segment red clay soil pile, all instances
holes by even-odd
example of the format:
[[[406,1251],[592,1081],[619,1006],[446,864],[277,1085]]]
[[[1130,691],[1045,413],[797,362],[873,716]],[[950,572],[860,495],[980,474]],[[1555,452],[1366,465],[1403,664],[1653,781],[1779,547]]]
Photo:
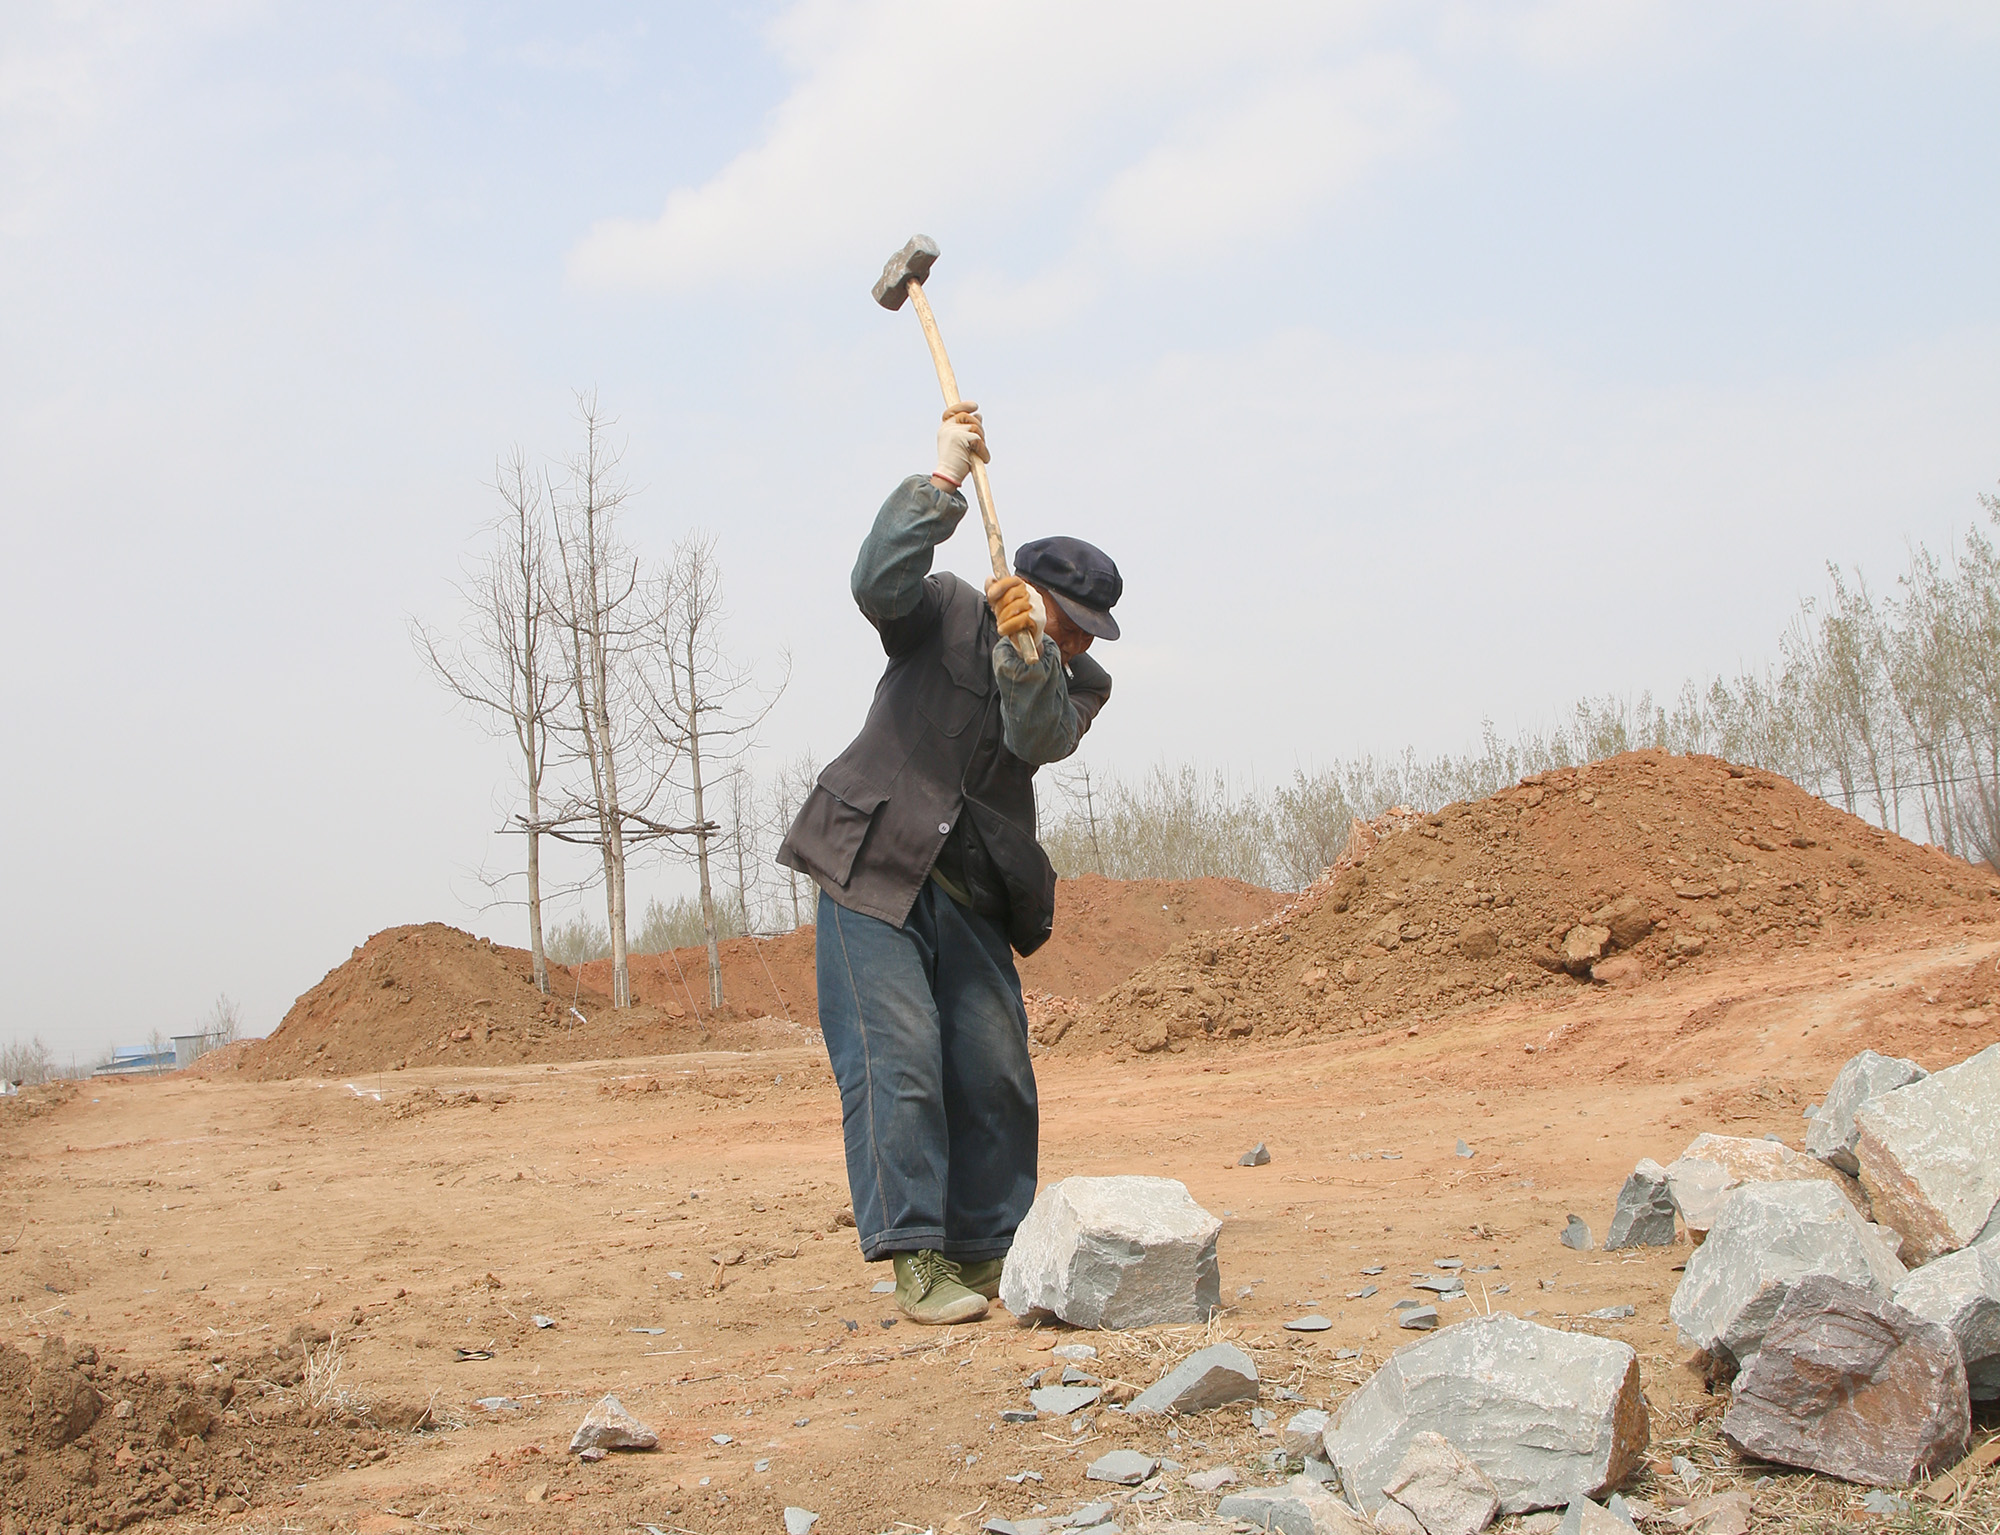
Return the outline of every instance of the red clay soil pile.
[[[412,1427],[412,1410],[376,1404],[368,1422],[344,1411],[312,1408],[299,1388],[310,1348],[326,1338],[298,1328],[295,1339],[242,1359],[198,1349],[193,1339],[179,1368],[127,1369],[92,1346],[71,1349],[61,1337],[46,1337],[30,1354],[0,1342],[0,1440],[8,1457],[0,1463],[0,1526],[10,1530],[111,1530],[182,1515],[206,1522],[294,1496],[296,1484],[387,1454],[388,1426]]]
[[[671,1053],[701,1049],[749,1049],[795,1037],[783,1025],[710,1016],[691,1019],[683,1006],[638,986],[633,1008],[614,1012],[607,997],[559,966],[551,966],[551,996],[535,989],[528,955],[441,924],[423,924],[378,932],[296,1002],[275,1031],[211,1071],[265,1080],[303,1076],[342,1076],[419,1064],[492,1065]]]
[[[1536,776],[1492,797],[1425,816],[1395,811],[1357,832],[1341,862],[1289,908],[1253,929],[1191,938],[1090,1005],[1037,1019],[1037,1041],[1071,1050],[1123,1045],[1145,1052],[1256,1035],[1264,1040],[1410,1024],[1495,995],[1634,984],[1686,969],[1701,970],[1793,946],[1841,946],[1896,925],[1930,928],[2000,919],[2000,885],[1989,872],[1871,827],[1775,775],[1706,758],[1646,751]]]
[[[817,1027],[812,928],[768,938],[733,939],[720,945],[726,1006],[709,1007],[706,950],[695,948],[629,958],[634,1007],[620,1014],[609,1007],[610,961],[593,961],[573,970],[551,965],[551,996],[535,991],[529,955],[439,923],[391,929],[375,935],[297,1001],[273,1034],[205,1057],[195,1069],[205,1074],[266,1080],[304,1076],[346,1076],[420,1064],[493,1065],[758,1047],[799,1041],[801,1028]],[[1034,998],[1095,996],[1174,947],[1189,932],[1256,922],[1280,907],[1285,897],[1234,881],[1124,882],[1088,876],[1059,883],[1055,937],[1021,966],[1024,986]]]

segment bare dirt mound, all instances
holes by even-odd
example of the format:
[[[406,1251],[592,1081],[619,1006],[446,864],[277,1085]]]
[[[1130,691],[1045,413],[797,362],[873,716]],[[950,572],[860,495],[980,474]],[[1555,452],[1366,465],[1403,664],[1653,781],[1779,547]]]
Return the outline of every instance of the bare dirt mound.
[[[635,1007],[617,1013],[604,995],[559,967],[551,967],[552,995],[537,992],[527,952],[496,945],[442,924],[424,924],[378,932],[295,1003],[273,1034],[212,1067],[206,1059],[195,1069],[262,1080],[308,1075],[335,1076],[422,1064],[484,1065],[577,1060],[707,1049],[748,1049],[792,1038],[781,1026],[705,1014],[698,1020],[662,994],[657,1002],[641,986]]]
[[[710,1008],[706,952],[699,947],[629,958],[634,1007],[621,1013],[609,1007],[610,961],[551,967],[551,996],[535,991],[529,955],[439,923],[378,932],[297,1001],[268,1039],[237,1044],[205,1058],[193,1069],[206,1075],[257,1079],[349,1075],[423,1064],[479,1066],[595,1059],[797,1043],[796,1029],[817,1027],[812,928],[768,938],[738,938],[721,944],[725,1007]],[[1037,999],[1095,996],[1170,950],[1190,931],[1234,927],[1266,917],[1287,898],[1236,881],[1126,882],[1088,876],[1058,883],[1055,937],[1021,966],[1024,986]]]
[[[243,1511],[264,1501],[267,1492],[290,1498],[299,1482],[385,1455],[392,1436],[361,1415],[312,1410],[297,1388],[313,1338],[279,1345],[256,1359],[191,1353],[182,1369],[125,1369],[89,1346],[72,1350],[61,1337],[49,1336],[32,1356],[0,1343],[0,1436],[9,1454],[0,1475],[0,1523],[13,1530],[18,1516],[35,1529],[113,1529],[183,1513],[206,1519]],[[401,1408],[386,1415],[410,1427],[414,1415]]]
[[[1628,984],[1770,954],[1788,946],[1838,946],[1892,926],[1990,922],[2000,915],[2000,884],[1986,871],[1867,825],[1775,775],[1707,758],[1640,752],[1535,777],[1495,796],[1426,816],[1396,811],[1357,833],[1342,863],[1286,910],[1252,930],[1190,939],[1086,1008],[1056,1011],[1036,1021],[1039,1042],[1069,1048],[1183,1049],[1204,1039],[1281,1038],[1411,1023],[1496,994]]]
[[[1290,897],[1234,880],[1125,881],[1087,875],[1057,882],[1053,936],[1038,952],[1018,963],[1023,987],[1032,997],[1085,998],[1097,996],[1170,950],[1190,932],[1237,927],[1261,920],[1280,908]],[[725,997],[729,1007],[817,1023],[813,928],[807,927],[775,937],[734,939],[720,945]],[[709,1014],[705,949],[693,948],[631,958],[629,966],[634,998],[705,1017]],[[610,985],[610,963],[606,959],[581,966],[585,985],[606,993]]]

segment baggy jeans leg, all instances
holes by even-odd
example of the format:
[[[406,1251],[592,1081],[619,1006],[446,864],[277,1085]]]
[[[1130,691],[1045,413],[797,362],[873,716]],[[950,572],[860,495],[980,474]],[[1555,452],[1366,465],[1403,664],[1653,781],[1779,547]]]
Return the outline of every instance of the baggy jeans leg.
[[[1034,1197],[1037,1164],[1038,1110],[1019,980],[1005,935],[998,926],[959,907],[933,884],[924,886],[903,929],[847,910],[821,893],[815,944],[820,1023],[842,1099],[844,1144],[860,1246],[867,1260],[928,1246],[969,1262],[1003,1255]]]
[[[816,962],[820,1024],[841,1096],[845,1154],[862,1256],[870,1261],[901,1251],[940,1248],[944,1240],[948,1142],[939,1020],[931,983],[935,957],[914,920],[900,930],[882,920],[847,910],[821,892],[817,911]]]
[[[965,910],[932,886],[938,956],[935,989],[942,1033],[944,1101],[949,1144],[944,1253],[968,1263],[1003,1256],[1033,1201],[1037,1179],[1038,1101],[1028,1046],[1028,1022],[1009,941],[997,923]]]

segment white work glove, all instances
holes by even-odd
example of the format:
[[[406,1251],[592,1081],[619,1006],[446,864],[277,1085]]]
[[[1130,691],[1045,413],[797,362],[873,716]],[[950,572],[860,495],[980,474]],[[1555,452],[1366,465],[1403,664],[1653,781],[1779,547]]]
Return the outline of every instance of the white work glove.
[[[975,460],[982,462],[990,461],[977,403],[961,402],[947,408],[937,435],[938,465],[932,476],[948,483],[954,488],[960,486],[971,472]]]

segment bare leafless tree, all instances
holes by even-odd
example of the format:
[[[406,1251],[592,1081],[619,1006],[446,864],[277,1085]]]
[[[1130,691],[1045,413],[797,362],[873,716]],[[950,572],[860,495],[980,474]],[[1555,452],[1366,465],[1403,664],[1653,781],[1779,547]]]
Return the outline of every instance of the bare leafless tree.
[[[515,743],[525,807],[517,819],[525,834],[525,870],[530,949],[535,985],[546,994],[549,987],[543,928],[540,842],[545,830],[542,801],[555,713],[568,697],[550,597],[549,540],[550,502],[544,480],[518,448],[497,470],[495,486],[506,508],[492,525],[492,545],[461,592],[466,617],[459,638],[449,642],[418,623],[411,627],[420,654],[445,688],[486,716]]]
[[[618,538],[617,515],[628,493],[607,431],[613,424],[590,393],[577,399],[585,442],[568,463],[566,486],[554,500],[554,555],[550,577],[550,609],[563,646],[570,706],[563,725],[579,775],[578,791],[551,826],[557,836],[578,841],[574,828],[584,822],[601,859],[613,975],[613,1007],[623,1009],[631,1003],[627,940],[626,863],[631,818],[643,817],[657,789],[660,774],[644,772],[636,758],[647,748],[643,695],[637,687],[636,648],[657,625],[635,558]]]
[[[780,768],[772,784],[772,807],[771,824],[780,831],[790,825],[817,783],[820,769],[813,753],[809,749],[801,752]],[[802,890],[799,871],[786,867],[793,930],[803,925],[802,895],[810,896],[810,883]]]
[[[241,1032],[241,1012],[237,1003],[223,992],[218,997],[200,1028],[211,1049],[234,1042]]]
[[[654,608],[657,643],[650,695],[653,725],[663,749],[673,754],[670,777],[687,799],[709,960],[711,1007],[724,1004],[711,865],[720,828],[710,817],[709,797],[715,778],[730,773],[785,685],[760,696],[748,671],[731,661],[724,647],[720,572],[711,535],[695,534],[679,542],[662,580]]]

